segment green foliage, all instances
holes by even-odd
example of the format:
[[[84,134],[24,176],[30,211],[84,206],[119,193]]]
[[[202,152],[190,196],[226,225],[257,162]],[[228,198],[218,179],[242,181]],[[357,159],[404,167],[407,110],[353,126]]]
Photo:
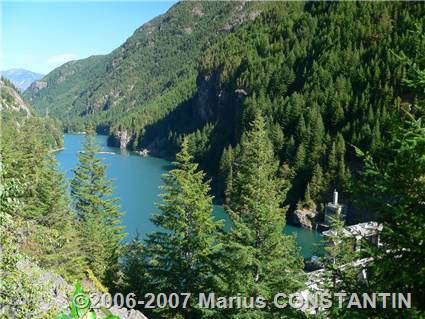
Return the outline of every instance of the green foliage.
[[[112,285],[117,272],[118,263],[118,259],[121,253],[121,242],[125,235],[121,221],[122,214],[116,205],[117,199],[111,197],[112,193],[111,181],[106,178],[106,166],[102,163],[102,159],[95,156],[100,149],[96,143],[94,135],[87,135],[83,148],[79,156],[79,163],[74,172],[74,177],[71,182],[71,194],[74,206],[82,233],[82,240],[80,249],[85,257],[85,261],[90,270],[103,282]]]
[[[142,296],[148,291],[145,286],[150,279],[145,267],[146,263],[145,253],[145,249],[137,234],[130,243],[124,246],[124,250],[123,255],[121,259],[121,266],[120,268],[123,274],[124,280],[121,288],[124,293],[133,293],[137,296]]]
[[[295,245],[294,238],[283,234],[283,228],[285,224],[285,210],[280,207],[287,190],[287,185],[277,178],[279,169],[278,163],[273,152],[273,146],[268,137],[265,127],[264,119],[258,113],[251,125],[251,129],[244,134],[234,165],[234,175],[229,202],[226,208],[232,223],[232,229],[225,237],[224,252],[220,261],[224,270],[222,274],[221,288],[229,297],[240,293],[247,296],[262,296],[270,301],[274,293],[294,291],[302,287],[302,263]],[[249,312],[256,313],[259,318],[272,318],[273,310],[267,308],[263,310],[249,310]],[[232,315],[240,316],[242,312]]]
[[[51,109],[51,113],[62,119],[70,130],[84,130],[85,126],[94,124],[98,131],[110,133],[111,144],[119,144],[119,132],[127,132],[130,137],[128,148],[147,148],[159,156],[173,157],[183,136],[188,135],[195,159],[209,176],[220,176],[220,158],[226,145],[236,146],[258,110],[266,115],[266,129],[280,162],[288,164],[297,172],[286,202],[292,210],[298,201],[302,201],[308,184],[315,184],[315,191],[310,190],[312,203],[318,204],[326,201],[335,187],[347,197],[352,178],[360,166],[353,151],[345,145],[356,145],[375,154],[394,138],[389,133],[391,123],[389,115],[398,112],[399,107],[413,103],[412,89],[402,84],[403,77],[409,67],[398,58],[404,51],[417,57],[424,43],[411,30],[423,24],[424,6],[418,2],[409,6],[395,2],[357,4],[353,2],[332,3],[260,2],[239,4],[234,2],[220,3],[199,2],[177,4],[166,14],[139,28],[127,42],[111,54],[68,63],[45,77],[46,88],[29,90],[25,95],[33,100],[37,110]],[[323,173],[321,183],[312,180],[318,164]],[[221,195],[225,187],[221,176],[213,185]]]
[[[28,203],[26,209],[34,214],[40,212],[39,216],[27,226],[31,231],[27,239],[23,244],[22,249],[30,255],[38,259],[38,263],[45,268],[52,269],[57,273],[68,279],[73,279],[82,278],[84,269],[86,265],[80,251],[81,239],[80,234],[74,230],[79,227],[73,213],[70,210],[69,204],[70,204],[63,175],[57,171],[56,162],[52,157],[46,157],[37,168],[40,172],[40,179],[41,183],[36,185],[33,190],[36,201]]]
[[[8,167],[4,165],[3,158],[3,151],[0,156],[0,244],[1,248],[0,253],[0,272],[2,277],[0,281],[0,316],[3,318],[15,318],[19,319],[30,318],[47,318],[55,310],[49,309],[42,311],[40,309],[40,304],[48,301],[50,297],[46,293],[46,287],[38,281],[39,274],[36,268],[30,266],[31,261],[21,252],[23,221],[18,214],[23,208],[25,185],[21,179],[8,177]]]
[[[1,254],[0,267],[2,275],[0,301],[2,305],[2,311],[5,316],[9,313],[9,315],[15,314],[17,318],[25,318],[35,309],[37,300],[29,297],[35,289],[25,272],[17,268],[17,264],[22,258],[18,251],[18,246],[15,237],[17,234],[17,226],[11,215],[19,209],[21,205],[20,201],[18,200],[23,188],[19,181],[12,179],[4,180],[4,172],[3,163],[0,161],[0,202],[1,206],[0,215],[0,232]],[[18,284],[22,284],[22,289],[18,290]],[[18,300],[24,300],[25,303],[20,304]]]
[[[371,276],[370,281],[371,289],[412,293],[412,310],[401,312],[396,310],[379,313],[382,317],[396,316],[400,318],[422,318],[425,312],[423,305],[419,300],[425,292],[425,268],[422,262],[425,258],[423,247],[423,239],[425,235],[424,223],[425,181],[425,148],[424,105],[423,94],[425,89],[423,72],[414,72],[411,80],[406,83],[416,88],[419,99],[412,109],[416,114],[406,113],[404,119],[394,119],[399,125],[392,130],[395,137],[394,142],[387,146],[386,151],[383,155],[372,159],[371,155],[366,155],[365,160],[366,168],[362,180],[363,184],[359,187],[361,195],[366,196],[366,206],[378,213],[384,224],[384,228],[381,236],[382,248],[371,250],[376,257],[371,269]],[[423,68],[424,64],[417,66]]]
[[[208,82],[225,98],[211,101],[220,106],[217,110],[216,136],[211,136],[209,150],[205,154],[222,153],[222,142],[235,145],[249,125],[253,114],[260,109],[266,116],[267,130],[273,142],[274,150],[281,162],[289,163],[297,172],[287,200],[292,210],[297,202],[304,200],[305,189],[310,185],[311,200],[317,204],[326,201],[332,189],[336,188],[343,193],[349,192],[352,175],[359,167],[357,158],[345,144],[353,144],[377,154],[393,138],[388,130],[391,125],[389,114],[398,112],[397,99],[406,104],[412,100],[411,90],[402,85],[403,75],[408,67],[395,56],[405,49],[417,56],[422,49],[419,35],[410,33],[417,23],[421,25],[424,9],[423,5],[406,6],[396,3],[364,3],[360,6],[355,3],[340,3],[272,3],[251,23],[243,25],[211,46],[205,53],[200,62],[200,77],[214,79]],[[246,92],[244,102],[240,103],[238,97],[228,98],[240,91]],[[317,173],[322,170],[321,182],[317,183]],[[281,126],[283,135],[276,132],[277,125]],[[239,122],[225,120],[236,116]],[[216,137],[224,135],[224,140]],[[198,93],[204,88],[198,87]]]
[[[69,207],[69,200],[64,179],[61,173],[57,171],[56,162],[50,154],[51,148],[57,146],[56,142],[50,143],[51,135],[56,136],[56,130],[49,130],[49,119],[30,117],[17,126],[14,121],[2,119],[1,144],[0,148],[4,167],[4,180],[14,180],[19,182],[23,188],[19,198],[21,209],[15,210],[11,216],[23,222],[19,229],[26,236],[22,236],[19,247],[20,252],[35,259],[41,267],[52,270],[68,279],[80,278],[84,267],[80,262],[79,239],[75,231],[75,218]]]
[[[425,187],[425,163],[424,159],[425,149],[425,128],[423,124],[424,116],[425,80],[425,61],[423,53],[425,39],[420,28],[410,34],[409,44],[414,44],[410,51],[402,52],[400,60],[409,69],[404,82],[413,89],[414,103],[409,106],[409,111],[403,111],[392,116],[392,125],[390,133],[395,137],[391,142],[384,146],[383,151],[373,156],[368,152],[355,148],[357,155],[364,159],[365,169],[359,181],[355,186],[357,194],[365,208],[375,213],[377,217],[383,224],[383,230],[380,236],[380,245],[365,245],[364,250],[374,258],[367,267],[367,286],[357,281],[348,282],[346,290],[360,292],[387,291],[412,294],[412,305],[410,309],[362,309],[361,312],[353,309],[338,318],[352,318],[356,316],[383,318],[423,318],[425,311],[421,298],[425,291],[424,273],[425,269],[423,262],[425,258],[423,247],[423,239],[425,235],[424,219]],[[343,274],[339,274],[337,278],[344,278]]]
[[[325,247],[325,254],[322,259],[325,271],[322,279],[324,282],[323,288],[333,295],[332,306],[324,312],[330,318],[350,318],[350,312],[345,309],[340,309],[336,306],[338,302],[336,297],[332,294],[344,291],[352,291],[353,287],[359,286],[359,275],[361,268],[352,266],[353,262],[361,257],[360,251],[356,250],[356,245],[361,245],[356,239],[349,235],[344,231],[344,222],[339,214],[336,214],[331,220],[329,232],[324,241]]]
[[[218,184],[219,182],[218,190],[219,188],[219,193],[225,200],[225,202],[228,202],[230,194],[231,194],[233,186],[233,165],[234,157],[233,150],[231,145],[224,149],[221,157],[218,177],[219,179]]]
[[[68,314],[61,314],[56,317],[56,319],[96,319],[97,317],[96,313],[91,307],[90,297],[84,293],[80,283],[76,282],[70,304],[69,303],[70,313]],[[106,315],[101,319],[120,319],[120,317],[113,315],[107,308],[102,308],[102,312]]]
[[[144,248],[142,257],[134,256],[129,256],[131,263],[127,265],[131,270],[140,269],[137,265],[142,264],[146,273],[144,277],[146,281],[142,284],[147,291],[154,293],[192,293],[191,301],[186,308],[178,308],[154,309],[162,315],[160,316],[174,318],[179,316],[194,318],[202,318],[202,310],[197,307],[197,295],[202,292],[207,293],[214,290],[217,274],[214,268],[214,260],[221,247],[218,234],[219,229],[223,226],[222,221],[215,221],[212,214],[213,207],[209,184],[204,181],[205,175],[202,171],[198,170],[198,165],[192,162],[193,158],[188,152],[188,142],[185,138],[175,163],[175,168],[164,175],[163,202],[157,205],[161,213],[153,216],[152,220],[160,229],[149,235]],[[137,243],[133,249],[139,250]],[[140,261],[134,260],[139,257]]]
[[[100,131],[108,132],[113,127],[115,132],[120,126],[135,134],[142,133],[145,126],[159,120],[193,95],[195,87],[197,61],[206,46],[217,38],[221,32],[216,31],[220,29],[224,30],[239,15],[245,12],[247,5],[241,7],[236,3],[197,2],[196,4],[182,2],[174,6],[165,14],[156,18],[137,29],[125,43],[108,55],[90,57],[86,59],[67,63],[41,79],[48,85],[44,89],[30,88],[24,94],[42,114],[47,108],[50,114],[63,120],[68,130],[82,132],[87,124],[94,123]]]

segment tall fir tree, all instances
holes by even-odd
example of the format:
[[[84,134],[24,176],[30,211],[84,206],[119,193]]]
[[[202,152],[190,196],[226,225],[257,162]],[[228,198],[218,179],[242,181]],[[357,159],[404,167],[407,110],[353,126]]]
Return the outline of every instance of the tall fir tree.
[[[184,309],[181,303],[178,309],[157,309],[163,316],[173,318],[179,315],[185,318],[202,318],[202,311],[197,306],[197,296],[199,292],[207,293],[214,288],[215,282],[214,260],[217,252],[220,248],[219,231],[222,226],[222,221],[214,221],[211,191],[209,183],[204,181],[205,175],[202,171],[198,170],[198,164],[193,163],[193,159],[188,150],[188,141],[184,139],[181,146],[181,150],[176,157],[175,168],[164,175],[163,200],[158,206],[161,212],[152,218],[153,223],[160,229],[150,235],[146,241],[146,268],[152,281],[147,284],[153,292],[169,294],[173,293],[192,293],[192,297]]]
[[[23,232],[27,234],[23,237],[20,248],[23,253],[35,259],[41,267],[54,271],[69,279],[82,278],[84,267],[84,263],[80,256],[79,239],[75,231],[75,216],[70,207],[69,200],[63,175],[58,172],[57,163],[53,156],[49,153],[49,147],[43,141],[45,132],[32,126],[30,120],[18,129],[3,122],[2,141],[2,147],[1,151],[4,163],[6,178],[11,179],[16,178],[20,180],[24,186],[20,198],[22,208],[16,211],[17,217],[25,220]]]
[[[96,143],[94,135],[90,134],[86,136],[82,151],[80,152],[78,165],[74,171],[74,176],[71,182],[71,194],[74,206],[81,226],[82,236],[82,250],[85,255],[87,264],[90,270],[104,283],[112,287],[118,268],[118,259],[121,253],[121,243],[125,236],[121,220],[122,214],[116,204],[117,199],[112,197],[112,182],[106,178],[106,165],[95,154],[101,149]]]
[[[233,180],[233,162],[234,158],[232,146],[230,145],[224,149],[220,162],[219,173],[220,192],[224,198],[224,202],[228,202],[229,198],[229,194],[231,193]]]
[[[417,60],[418,64],[413,64],[410,76],[406,81],[418,98],[416,102],[411,109],[411,113],[398,114],[394,120],[398,125],[394,127],[392,133],[396,138],[386,147],[384,156],[373,159],[367,154],[365,159],[366,167],[362,181],[358,186],[359,192],[369,209],[378,213],[383,223],[383,228],[380,247],[371,247],[376,258],[371,266],[369,282],[372,291],[386,291],[406,293],[412,293],[412,304],[410,309],[380,309],[377,315],[384,318],[423,318],[425,314],[424,303],[420,301],[425,293],[425,267],[423,262],[425,258],[424,242],[425,234],[425,124],[425,75],[423,51],[420,52],[422,60]],[[418,65],[423,66],[420,70]]]
[[[325,130],[323,122],[322,117],[318,109],[319,108],[314,108],[312,112],[312,122],[313,120],[311,131],[309,158],[310,167],[314,167],[314,164],[320,162],[321,157],[323,152],[323,141],[325,134]]]
[[[282,184],[277,178],[279,164],[274,155],[273,148],[266,131],[263,117],[257,114],[251,125],[251,129],[242,138],[238,155],[236,162],[230,203],[226,208],[232,223],[232,228],[225,242],[225,255],[222,260],[225,266],[223,288],[229,296],[240,293],[246,296],[262,296],[268,300],[278,291],[283,292],[295,291],[300,285],[302,262],[295,245],[294,238],[283,234],[283,228],[285,224],[285,210],[280,207],[284,200],[286,189],[283,189]],[[273,310],[267,308],[253,312],[260,317],[270,317]],[[243,311],[237,316],[248,316]]]
[[[323,190],[324,186],[325,187],[324,183],[323,172],[322,167],[318,164],[316,164],[313,169],[312,176],[312,178],[310,182],[310,192],[312,199],[319,199],[320,201],[320,195]]]
[[[332,294],[332,306],[325,310],[326,318],[351,318],[348,312],[343,309],[337,307],[338,299],[334,294],[343,291],[351,291],[352,288],[358,286],[358,280],[361,268],[354,266],[353,263],[355,260],[360,258],[360,251],[357,250],[357,245],[361,245],[361,242],[356,242],[356,238],[348,234],[344,227],[344,221],[338,212],[331,220],[330,228],[324,240],[324,249],[325,253],[323,259],[323,263],[325,271],[322,279],[323,287]]]
[[[146,283],[150,281],[149,276],[146,270],[146,259],[145,248],[143,244],[140,240],[138,234],[136,234],[135,238],[129,243],[125,245],[123,255],[120,261],[121,268],[123,275],[123,280],[121,283],[120,291],[126,294],[134,293],[137,296],[144,296],[145,294],[150,292],[146,284]]]
[[[32,203],[27,209],[37,209],[41,212],[36,222],[31,226],[34,231],[30,233],[23,246],[23,251],[30,256],[34,256],[38,259],[39,265],[45,268],[54,270],[59,274],[70,280],[81,279],[84,275],[84,271],[86,266],[84,258],[80,251],[80,247],[81,243],[80,238],[75,230],[77,225],[76,216],[72,211],[70,205],[70,200],[67,190],[63,174],[57,171],[57,164],[55,159],[50,154],[44,160],[38,168],[40,181],[34,188],[37,198],[36,203]]]

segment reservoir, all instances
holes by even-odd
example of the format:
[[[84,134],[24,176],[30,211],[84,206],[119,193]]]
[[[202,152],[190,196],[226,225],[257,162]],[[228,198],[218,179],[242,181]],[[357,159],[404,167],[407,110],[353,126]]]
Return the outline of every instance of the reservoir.
[[[160,201],[160,186],[162,183],[161,175],[171,168],[171,163],[165,160],[153,157],[142,157],[131,152],[107,146],[107,136],[98,135],[96,138],[104,153],[97,156],[104,158],[104,162],[107,166],[107,172],[108,178],[112,180],[114,189],[114,196],[118,198],[121,209],[125,213],[123,220],[129,240],[137,234],[143,239],[147,233],[155,231],[156,227],[150,220],[150,216],[158,211],[154,205]],[[72,172],[78,162],[78,152],[82,149],[82,145],[85,135],[64,134],[64,149],[56,153],[56,157],[59,163],[59,167],[68,179],[72,178]],[[304,257],[309,257],[313,255],[321,239],[321,235],[318,232],[286,225],[284,231],[287,234],[296,234],[298,244]],[[214,214],[217,218],[226,219],[226,216],[221,206],[215,205],[214,210]]]

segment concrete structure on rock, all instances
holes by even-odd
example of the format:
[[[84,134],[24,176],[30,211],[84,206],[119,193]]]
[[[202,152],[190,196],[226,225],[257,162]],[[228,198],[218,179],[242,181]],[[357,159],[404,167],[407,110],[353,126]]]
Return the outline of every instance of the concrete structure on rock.
[[[332,222],[332,219],[339,215],[342,220],[345,221],[346,217],[346,213],[347,209],[346,206],[338,203],[338,194],[337,190],[334,190],[333,198],[333,202],[330,202],[326,205],[324,215],[324,226],[325,226],[329,227]]]

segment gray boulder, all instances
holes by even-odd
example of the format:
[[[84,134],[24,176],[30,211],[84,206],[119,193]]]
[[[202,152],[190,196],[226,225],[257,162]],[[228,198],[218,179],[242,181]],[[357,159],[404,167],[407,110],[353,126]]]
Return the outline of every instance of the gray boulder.
[[[318,214],[317,210],[315,209],[308,209],[302,208],[304,209],[299,209],[295,210],[292,216],[292,221],[294,224],[303,228],[310,229],[314,229],[316,225],[316,221]]]

